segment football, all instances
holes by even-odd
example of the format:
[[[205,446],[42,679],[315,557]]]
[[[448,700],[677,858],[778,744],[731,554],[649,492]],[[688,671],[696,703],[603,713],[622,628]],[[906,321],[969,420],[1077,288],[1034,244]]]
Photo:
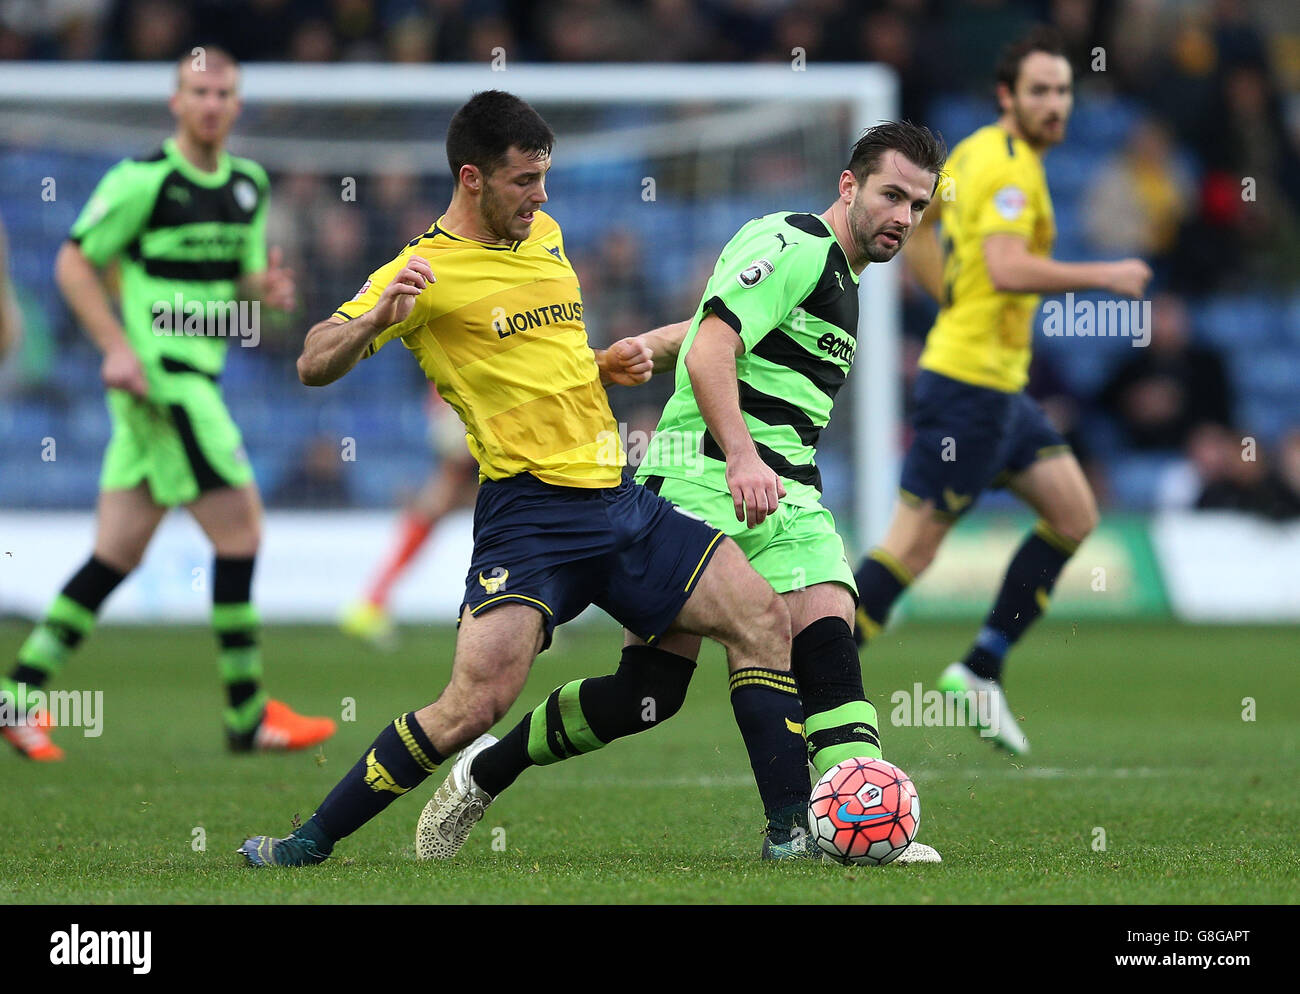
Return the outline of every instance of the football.
[[[917,790],[906,773],[885,760],[854,758],[832,767],[815,785],[810,799],[808,817],[810,831],[820,848],[832,859],[846,864],[882,865],[890,862],[905,850],[914,838],[919,827],[920,805]]]

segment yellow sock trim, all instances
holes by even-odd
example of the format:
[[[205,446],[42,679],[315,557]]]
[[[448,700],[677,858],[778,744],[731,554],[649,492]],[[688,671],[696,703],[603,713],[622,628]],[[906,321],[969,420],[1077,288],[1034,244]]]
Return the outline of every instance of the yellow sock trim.
[[[406,715],[401,715],[395,720],[394,724],[401,740],[411,755],[426,772],[431,773],[437,769],[437,764],[433,763],[428,755],[424,752],[407,725]]]
[[[796,691],[796,681],[792,674],[755,667],[750,667],[733,672],[729,678],[729,685],[733,689],[743,681],[752,680],[762,680],[779,683],[787,686],[792,692]]]
[[[869,616],[863,607],[859,606],[856,612],[856,618],[859,627],[868,640],[875,638],[882,630],[882,626]]]
[[[877,547],[869,553],[868,558],[877,561],[889,571],[902,586],[906,588],[912,584],[915,578],[907,568],[895,557],[883,549]]]
[[[1077,550],[1080,543],[1071,539],[1054,529],[1044,519],[1039,519],[1035,525],[1033,532],[1066,556],[1072,556]]]
[[[737,680],[733,679],[730,684],[729,690],[733,692],[742,687],[755,685],[764,686],[793,695],[797,693],[795,685],[756,676],[750,676]]]

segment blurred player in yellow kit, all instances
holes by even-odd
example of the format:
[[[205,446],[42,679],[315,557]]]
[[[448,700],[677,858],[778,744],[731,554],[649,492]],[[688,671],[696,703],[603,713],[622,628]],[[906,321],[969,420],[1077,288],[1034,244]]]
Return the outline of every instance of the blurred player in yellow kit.
[[[995,74],[1001,117],[955,146],[940,193],[904,252],[910,268],[942,307],[927,338],[914,391],[913,439],[904,459],[899,501],[884,540],[862,561],[855,576],[860,596],[856,627],[862,642],[881,632],[893,602],[930,564],[951,527],[988,487],[1005,486],[1038,514],[1040,518],[1013,558],[996,601],[965,659],[948,666],[939,679],[940,690],[980,695],[978,714],[989,718],[983,731],[997,744],[1019,755],[1029,748],[1001,689],[1002,664],[1007,653],[1045,608],[1060,571],[1097,523],[1096,500],[1072,451],[1035,402],[1024,393],[1031,354],[1032,328],[1041,295],[1094,289],[1125,297],[1141,297],[1152,273],[1138,258],[1104,263],[1062,263],[1050,257],[1057,229],[1042,163],[1043,153],[1063,140],[1073,101],[1072,71],[1058,36],[1042,27],[1005,49]]]

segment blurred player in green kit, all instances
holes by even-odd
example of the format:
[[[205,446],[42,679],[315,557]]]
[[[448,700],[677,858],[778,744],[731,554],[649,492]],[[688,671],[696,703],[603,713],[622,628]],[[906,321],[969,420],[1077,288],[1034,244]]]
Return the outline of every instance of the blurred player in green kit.
[[[140,561],[159,523],[172,507],[185,506],[214,546],[212,622],[219,642],[219,672],[227,694],[224,723],[228,744],[235,752],[311,747],[334,733],[333,720],[300,716],[263,691],[257,613],[250,601],[253,568],[260,541],[261,503],[238,429],[226,408],[219,385],[230,336],[257,342],[259,304],[290,310],[296,297],[293,276],[264,245],[269,181],[259,164],[227,154],[224,142],[241,108],[238,65],[230,55],[216,48],[197,48],[178,62],[176,90],[168,102],[178,128],[155,154],[121,161],[103,177],[56,257],[55,280],[75,317],[104,356],[101,370],[114,431],[103,459],[93,553],[58,594],[18,653],[17,665],[0,684],[6,718],[0,733],[22,756],[44,762],[64,757],[49,735],[49,720],[31,694],[46,687],[91,629],[106,598]],[[115,262],[120,266],[121,322],[113,312],[100,271]]]

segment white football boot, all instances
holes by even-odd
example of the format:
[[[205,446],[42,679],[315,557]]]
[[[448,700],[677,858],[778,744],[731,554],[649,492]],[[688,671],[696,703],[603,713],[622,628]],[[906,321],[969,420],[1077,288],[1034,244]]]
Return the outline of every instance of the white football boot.
[[[942,857],[933,847],[913,841],[892,862],[896,864],[929,863],[942,863]]]
[[[954,662],[943,671],[937,683],[938,690],[964,695],[970,692],[975,694],[975,714],[972,716],[981,736],[1017,755],[1029,753],[1029,744],[1012,713],[1001,685],[997,682],[979,677],[961,662]]]
[[[416,835],[416,852],[419,859],[451,859],[461,849],[474,825],[479,821],[492,798],[474,783],[469,769],[476,754],[499,741],[494,737],[485,733],[476,739],[456,756],[449,774],[425,806],[418,821]]]

